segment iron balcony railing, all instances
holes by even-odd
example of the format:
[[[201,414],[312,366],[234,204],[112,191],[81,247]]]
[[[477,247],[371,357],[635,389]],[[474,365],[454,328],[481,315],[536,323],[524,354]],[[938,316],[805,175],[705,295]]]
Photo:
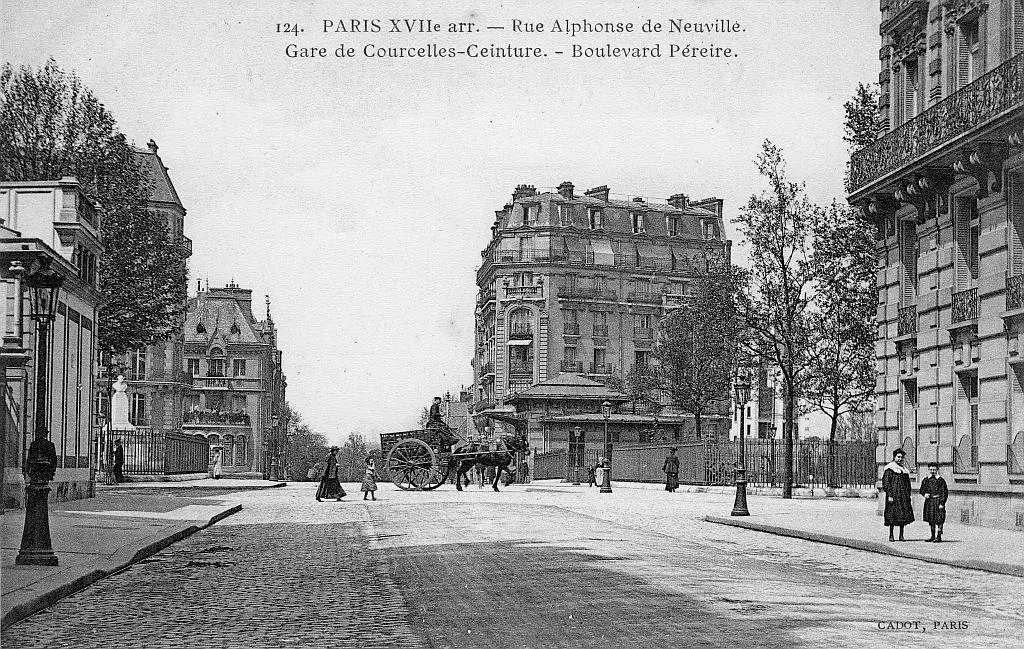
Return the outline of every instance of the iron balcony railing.
[[[1024,308],[1024,275],[1016,275],[1008,278],[1006,284],[1006,309],[1009,310]]]
[[[542,288],[539,286],[510,286],[505,289],[505,296],[508,298],[533,298],[542,297]]]
[[[583,361],[563,360],[560,365],[560,371],[565,372],[583,373]]]
[[[617,300],[617,295],[616,291],[606,288],[566,286],[559,289],[558,296],[564,298],[595,300]]]
[[[183,424],[206,425],[243,426],[250,426],[251,422],[249,414],[244,412],[211,410],[194,410],[183,413]]]
[[[855,152],[851,157],[848,190],[854,193],[882,177],[906,166],[943,144],[968,133],[1003,115],[1024,107],[1024,54],[1018,54],[917,116],[880,138],[875,142]]]
[[[494,408],[496,404],[494,400],[490,399],[483,399],[485,400],[478,401],[473,407],[474,412],[478,412]]]
[[[533,334],[532,325],[528,324],[513,324],[510,329],[509,335],[509,339],[522,340],[533,340]]]
[[[646,340],[653,339],[653,329],[644,327],[634,327],[634,338],[637,339]]]
[[[494,373],[494,365],[493,361],[486,361],[481,367],[481,375],[484,376],[489,375]]]
[[[609,325],[598,325],[594,324],[593,327],[593,337],[609,337]]]
[[[978,292],[977,288],[972,288],[964,291],[960,291],[952,294],[952,308],[951,323],[958,323],[965,322],[979,318],[979,307]]]
[[[635,291],[629,293],[628,301],[635,302],[653,304],[662,304],[662,294],[651,291]]]
[[[912,305],[898,309],[898,327],[897,336],[903,336],[917,333],[918,329],[918,323],[916,305]]]
[[[477,302],[478,306],[482,306],[488,302],[494,300],[496,296],[496,292],[493,289],[489,290],[480,292]]]
[[[193,244],[192,240],[188,237],[182,236],[179,244],[182,248],[185,254],[190,257],[193,252]]]
[[[564,322],[563,325],[563,333],[567,335],[579,335],[580,331],[579,323]]]
[[[533,367],[531,363],[513,362],[509,364],[509,375],[522,376],[527,375],[532,376],[533,372]]]

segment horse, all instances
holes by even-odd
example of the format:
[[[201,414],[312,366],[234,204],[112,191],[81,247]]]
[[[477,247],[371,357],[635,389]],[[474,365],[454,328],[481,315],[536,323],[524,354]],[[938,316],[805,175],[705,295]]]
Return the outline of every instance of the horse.
[[[473,455],[459,460],[455,483],[458,490],[462,491],[462,480],[470,469],[479,465],[495,467],[495,475],[492,485],[493,491],[500,492],[498,485],[503,471],[507,471],[509,466],[513,463],[516,454],[522,452],[527,455],[529,454],[529,446],[525,435],[502,437],[499,441],[499,449],[491,450],[488,445],[474,444],[459,449],[459,453],[469,453]]]

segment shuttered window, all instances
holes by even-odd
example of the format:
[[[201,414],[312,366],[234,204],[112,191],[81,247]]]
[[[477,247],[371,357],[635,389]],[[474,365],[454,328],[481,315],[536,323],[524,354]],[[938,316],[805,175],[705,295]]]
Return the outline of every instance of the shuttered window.
[[[1014,0],[1012,15],[1012,55],[1024,53],[1024,0]]]
[[[906,60],[904,65],[905,77],[905,91],[903,96],[904,108],[904,121],[908,121],[918,114],[919,99],[921,95],[920,88],[920,78],[918,61],[917,57]]]
[[[916,304],[918,273],[918,263],[919,247],[916,224],[912,222],[901,222],[900,257],[902,272],[902,302],[904,306]]]
[[[962,87],[973,81],[984,73],[984,54],[978,20],[965,22],[960,24],[958,32],[957,55],[957,71],[958,87]]]
[[[1024,274],[1024,171],[1008,172],[1007,193],[1007,211],[1009,231],[1009,241],[1010,245],[1008,266],[1011,276]]]
[[[954,261],[955,283],[954,290],[958,292],[965,290],[974,286],[978,275],[978,240],[977,203],[976,199],[966,196],[956,196],[954,202]]]

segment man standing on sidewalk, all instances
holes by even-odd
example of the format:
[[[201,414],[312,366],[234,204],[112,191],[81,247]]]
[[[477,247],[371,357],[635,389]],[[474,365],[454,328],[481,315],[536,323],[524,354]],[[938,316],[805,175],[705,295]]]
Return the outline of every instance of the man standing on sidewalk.
[[[116,439],[114,443],[113,458],[112,467],[115,484],[119,484],[124,482],[123,468],[124,464],[124,450],[122,442],[120,439]]]
[[[928,464],[929,474],[931,474],[922,481],[919,492],[925,498],[923,515],[923,519],[930,524],[931,535],[928,541],[937,543],[942,541],[942,530],[946,515],[945,506],[948,496],[946,481],[938,475],[938,465],[933,462]]]

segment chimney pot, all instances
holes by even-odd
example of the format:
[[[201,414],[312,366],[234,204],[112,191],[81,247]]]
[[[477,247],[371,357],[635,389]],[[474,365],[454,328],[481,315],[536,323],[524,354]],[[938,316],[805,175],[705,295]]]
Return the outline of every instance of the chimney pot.
[[[586,191],[585,195],[589,197],[595,198],[604,202],[608,202],[610,193],[610,189],[607,185],[597,186]]]
[[[536,195],[536,188],[532,185],[521,184],[517,185],[513,193],[513,201],[519,200],[520,198],[532,196]]]
[[[669,197],[668,201],[669,205],[681,210],[686,209],[689,205],[688,196],[684,194],[680,193]]]
[[[574,197],[574,184],[568,181],[563,181],[557,188],[558,193],[566,199],[571,201]]]

